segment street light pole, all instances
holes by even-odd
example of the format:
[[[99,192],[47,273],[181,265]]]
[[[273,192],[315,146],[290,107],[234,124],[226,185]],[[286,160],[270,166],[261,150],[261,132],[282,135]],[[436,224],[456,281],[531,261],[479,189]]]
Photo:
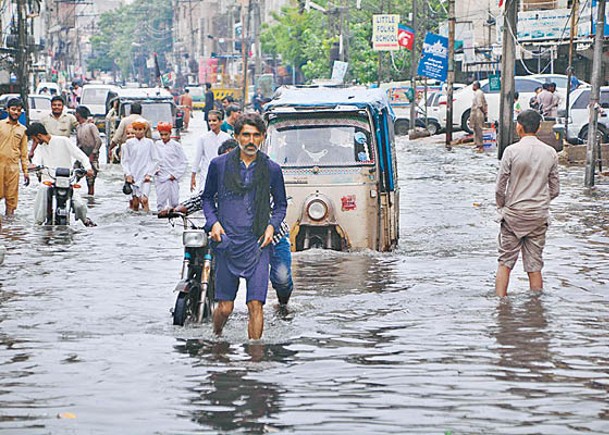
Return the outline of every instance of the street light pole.
[[[447,107],[445,145],[446,149],[452,150],[453,128],[453,89],[455,77],[455,62],[454,58],[455,54],[454,46],[455,40],[455,0],[449,0],[448,11],[448,63],[447,86]]]
[[[29,53],[27,41],[26,14],[26,0],[18,0],[17,5],[18,42],[17,47],[17,78],[19,81],[19,91],[26,113],[26,122],[29,122],[28,104],[29,82],[29,76],[28,61]]]
[[[571,86],[571,81],[573,73],[574,42],[576,31],[577,18],[579,11],[579,0],[574,0],[573,2],[571,14],[571,26],[570,33],[569,50],[568,57],[569,55],[567,75],[568,76],[567,85],[566,97],[565,116],[565,135],[568,129],[569,117],[570,106]]]
[[[502,57],[501,66],[500,118],[499,120],[498,143],[498,158],[501,159],[504,151],[513,142],[513,112],[515,88],[515,41],[517,29],[518,15],[517,16],[519,0],[506,0],[504,17]]]
[[[418,23],[417,16],[417,0],[413,0],[412,21],[412,26],[415,36],[412,50],[411,65],[411,81],[410,86],[413,91],[413,99],[410,103],[410,135],[411,139],[415,137],[416,125],[416,97],[417,91],[416,87],[417,65],[417,31],[418,33],[417,24]]]
[[[598,140],[597,136],[598,132],[598,118],[602,65],[605,20],[606,0],[598,0],[598,17],[596,23],[596,30],[594,42],[593,55],[592,75],[589,108],[589,124],[587,148],[586,160],[585,183],[585,187],[592,187],[595,183],[595,158],[596,154],[595,146]]]

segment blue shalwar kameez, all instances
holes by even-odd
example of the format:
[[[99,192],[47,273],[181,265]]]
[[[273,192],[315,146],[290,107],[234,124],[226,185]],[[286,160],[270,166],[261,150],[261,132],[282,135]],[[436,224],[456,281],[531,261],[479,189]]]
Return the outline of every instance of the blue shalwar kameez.
[[[269,279],[270,245],[260,250],[258,241],[259,237],[254,234],[254,221],[256,205],[255,188],[244,194],[238,194],[228,191],[224,183],[225,171],[230,170],[229,161],[230,153],[214,158],[210,164],[202,199],[202,204],[206,219],[206,228],[209,232],[216,222],[220,222],[225,232],[220,243],[213,244],[216,261],[216,300],[233,301],[236,296],[240,277],[246,278],[247,286],[247,301],[256,300],[265,303]],[[283,176],[280,166],[268,158],[270,189],[273,205],[268,223],[277,231],[286,215],[287,203]],[[262,163],[257,159],[247,167],[241,160],[239,164],[241,181],[244,186],[251,186],[256,165]]]

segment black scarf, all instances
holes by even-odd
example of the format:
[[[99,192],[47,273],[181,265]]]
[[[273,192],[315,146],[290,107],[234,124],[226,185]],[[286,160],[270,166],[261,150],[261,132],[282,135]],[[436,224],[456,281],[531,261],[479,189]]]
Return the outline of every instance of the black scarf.
[[[241,178],[240,155],[240,148],[238,147],[229,153],[227,165],[224,175],[223,183],[228,192],[241,196],[245,195],[254,190],[255,209],[253,231],[258,238],[263,235],[269,223],[270,209],[270,178],[268,160],[268,156],[262,152],[258,150],[252,183],[248,186],[244,185]]]

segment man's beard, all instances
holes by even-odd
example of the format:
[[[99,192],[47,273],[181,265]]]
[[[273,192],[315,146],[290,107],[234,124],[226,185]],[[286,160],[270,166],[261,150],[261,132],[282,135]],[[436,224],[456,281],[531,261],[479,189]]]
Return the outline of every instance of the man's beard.
[[[249,156],[255,156],[258,151],[258,147],[253,143],[249,143],[245,145],[241,145],[240,143],[240,148],[243,153]],[[255,148],[255,151],[251,151],[253,150],[249,147],[251,147]]]

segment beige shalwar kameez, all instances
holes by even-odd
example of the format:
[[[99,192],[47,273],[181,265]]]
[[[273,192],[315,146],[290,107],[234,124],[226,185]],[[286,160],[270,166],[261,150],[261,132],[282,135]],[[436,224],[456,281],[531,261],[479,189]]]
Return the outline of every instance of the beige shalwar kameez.
[[[559,195],[558,158],[555,149],[532,136],[525,136],[517,143],[506,148],[502,158],[496,184],[496,204],[502,217],[499,239],[499,262],[510,269],[514,267],[520,251],[522,251],[525,272],[540,272],[543,266],[542,254],[545,244],[545,236],[550,217],[549,210],[550,201]]]

